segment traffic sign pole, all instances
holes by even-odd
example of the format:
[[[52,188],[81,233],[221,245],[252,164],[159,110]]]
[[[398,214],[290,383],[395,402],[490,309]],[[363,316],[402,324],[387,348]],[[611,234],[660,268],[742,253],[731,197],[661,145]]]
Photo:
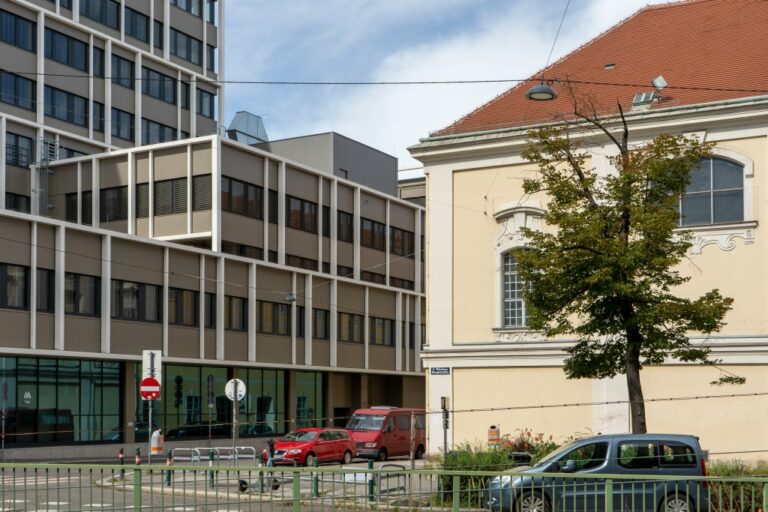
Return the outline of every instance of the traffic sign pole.
[[[153,375],[150,376],[141,380],[139,392],[143,400],[148,401],[148,442],[149,446],[148,457],[148,463],[151,463],[151,452],[152,424],[153,401],[159,397],[161,388],[159,382],[155,379]],[[154,374],[154,358],[150,353],[150,373]]]

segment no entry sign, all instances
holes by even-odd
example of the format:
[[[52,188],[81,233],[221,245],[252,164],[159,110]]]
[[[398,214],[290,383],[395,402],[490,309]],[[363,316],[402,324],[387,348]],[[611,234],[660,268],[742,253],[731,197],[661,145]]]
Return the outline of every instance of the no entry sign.
[[[143,379],[140,383],[139,390],[141,396],[143,400],[147,400],[152,401],[158,398],[160,394],[160,384],[157,379],[152,377],[148,377]]]

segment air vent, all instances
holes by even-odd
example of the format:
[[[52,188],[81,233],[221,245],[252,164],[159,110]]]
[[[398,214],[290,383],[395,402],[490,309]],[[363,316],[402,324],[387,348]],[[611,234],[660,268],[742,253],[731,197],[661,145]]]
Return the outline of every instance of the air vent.
[[[652,103],[656,98],[656,93],[652,91],[653,92],[649,92],[637,93],[634,97],[632,104],[635,105],[643,105]]]

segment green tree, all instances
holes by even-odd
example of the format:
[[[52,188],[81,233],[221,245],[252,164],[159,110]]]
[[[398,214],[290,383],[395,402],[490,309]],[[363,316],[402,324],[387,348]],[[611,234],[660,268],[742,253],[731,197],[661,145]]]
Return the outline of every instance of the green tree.
[[[645,144],[630,148],[627,124],[615,134],[595,117],[581,116],[585,124],[597,129],[618,147],[618,155],[609,159],[613,171],[601,176],[591,165],[587,146],[570,138],[574,124],[567,123],[530,132],[525,158],[538,165],[539,173],[523,182],[526,194],[545,193],[548,200],[545,217],[547,231],[523,230],[531,248],[516,255],[524,283],[530,328],[544,331],[547,336],[570,335],[578,340],[569,350],[564,369],[568,378],[607,378],[625,374],[630,404],[632,432],[641,433],[648,431],[640,373],[644,365],[660,365],[666,358],[712,365],[709,347],[690,344],[687,332],[718,332],[733,301],[714,289],[695,299],[677,296],[674,291],[689,279],[676,270],[691,244],[689,234],[677,231],[679,220],[679,200],[688,185],[691,171],[712,153],[709,145],[682,136],[662,135]]]

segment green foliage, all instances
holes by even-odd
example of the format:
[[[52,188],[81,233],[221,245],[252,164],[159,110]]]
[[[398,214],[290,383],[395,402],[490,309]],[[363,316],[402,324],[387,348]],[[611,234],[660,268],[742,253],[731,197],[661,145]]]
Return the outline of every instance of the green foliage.
[[[442,465],[443,469],[451,471],[496,471],[501,472],[510,468],[507,450],[495,449],[489,450],[481,444],[464,443],[459,445],[453,450],[449,452]],[[487,478],[483,477],[462,475],[459,480],[460,496],[462,507],[479,507],[482,493],[486,486]],[[438,501],[444,504],[448,504],[452,502],[453,479],[452,475],[439,477],[440,491]]]
[[[690,246],[690,235],[675,231],[679,221],[679,201],[687,186],[691,170],[711,154],[710,146],[682,136],[662,135],[640,147],[628,148],[626,132],[622,142],[614,138],[620,154],[608,158],[613,172],[601,173],[591,166],[587,148],[569,139],[567,127],[551,127],[529,132],[529,147],[522,155],[540,168],[536,176],[523,182],[527,194],[545,193],[548,200],[544,219],[551,230],[544,232],[523,228],[530,249],[515,254],[525,286],[530,328],[544,331],[547,336],[569,335],[578,338],[563,366],[568,378],[607,378],[626,373],[633,410],[633,430],[641,418],[644,432],[645,422],[639,373],[644,365],[659,365],[669,357],[685,362],[706,362],[711,351],[706,347],[689,343],[688,332],[712,333],[720,329],[733,301],[714,289],[694,299],[675,296],[675,289],[689,280],[676,270]]]
[[[502,449],[508,452],[526,452],[530,454],[534,464],[550,453],[558,448],[562,444],[566,444],[574,440],[574,438],[569,438],[563,443],[559,444],[555,442],[553,436],[542,433],[535,433],[530,429],[527,428],[517,431],[517,435],[506,434],[502,436],[501,443]]]
[[[763,483],[735,482],[724,480],[722,481],[713,481],[709,483],[710,495],[710,509],[714,512],[722,512],[734,510],[757,510],[762,504]],[[764,476],[768,475],[768,465],[764,460],[753,465],[747,464],[739,460],[718,461],[707,464],[708,475],[720,477],[743,477]]]

